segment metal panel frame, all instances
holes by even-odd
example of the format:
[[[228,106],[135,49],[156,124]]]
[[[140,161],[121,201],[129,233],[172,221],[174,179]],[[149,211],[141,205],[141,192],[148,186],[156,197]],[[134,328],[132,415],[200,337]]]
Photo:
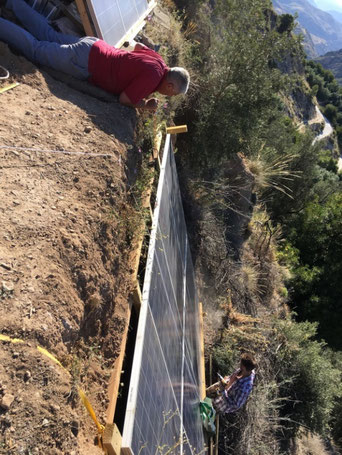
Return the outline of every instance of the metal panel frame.
[[[126,412],[122,443],[122,447],[133,449],[133,433],[138,402],[139,386],[147,388],[146,392],[146,403],[150,400],[148,393],[158,393],[150,388],[162,382],[154,382],[152,376],[150,383],[141,374],[144,345],[154,339],[156,348],[160,353],[160,363],[157,368],[165,371],[165,390],[173,404],[173,409],[164,409],[165,412],[174,412],[175,416],[172,430],[172,437],[179,437],[180,442],[178,450],[180,454],[194,454],[194,450],[202,450],[204,446],[203,434],[199,414],[199,402],[201,395],[202,371],[200,367],[200,352],[201,348],[199,324],[199,312],[197,299],[194,283],[190,283],[191,291],[187,282],[188,273],[192,274],[193,282],[193,270],[186,232],[183,236],[184,251],[179,252],[179,244],[174,245],[175,235],[178,239],[178,232],[172,234],[172,229],[171,225],[164,228],[171,229],[170,234],[163,233],[159,224],[160,216],[167,178],[176,183],[176,188],[167,188],[168,195],[174,200],[168,202],[172,209],[172,203],[180,205],[181,214],[175,222],[169,213],[169,221],[177,228],[177,222],[185,225],[178,185],[178,177],[175,169],[169,166],[172,150],[170,135],[167,135],[156,198],[156,205],[153,218],[141,305],[132,370]],[[181,262],[183,281],[182,296],[177,295],[177,290],[164,288],[164,293],[168,291],[172,294],[171,300],[176,303],[176,314],[172,316],[173,320],[181,328],[182,336],[178,348],[180,355],[179,359],[181,364],[179,377],[180,383],[175,385],[170,376],[175,372],[167,369],[170,362],[165,356],[162,345],[168,342],[167,338],[161,339],[155,326],[163,322],[163,318],[155,321],[149,302],[150,295],[157,291],[150,288],[153,280],[152,272],[158,270],[162,271],[165,264],[167,269],[167,277],[179,271],[179,264],[170,264],[177,269],[170,271],[168,260],[163,264],[163,257],[166,257],[166,249],[171,255],[174,247],[183,258]],[[160,428],[162,415],[149,416],[145,408],[146,419],[153,420],[150,426],[154,439]],[[191,425],[195,425],[196,436],[192,435],[192,440],[188,439],[187,429]],[[194,310],[187,316],[187,303],[189,298],[196,299],[192,302]],[[191,331],[190,338],[186,338],[186,330]],[[189,358],[194,358],[194,366],[189,362]],[[161,276],[160,283],[165,286],[164,280]],[[150,441],[141,441],[141,448],[144,443]],[[172,328],[167,321],[167,328]],[[145,395],[144,388],[140,395]],[[165,253],[160,254],[159,250],[163,252],[165,248]],[[146,453],[143,448],[140,453]],[[173,259],[177,259],[176,252]],[[189,317],[194,320],[188,322]],[[144,434],[147,439],[150,435]],[[167,306],[167,302],[161,302]],[[186,388],[186,396],[183,395]]]
[[[103,0],[86,0],[96,31],[97,37],[104,40],[109,44],[116,47],[120,47],[124,41],[130,41],[139,31],[143,26],[145,24],[144,19],[156,5],[156,1],[152,0],[149,4],[147,0],[122,0],[123,4],[127,7],[127,1],[131,2],[131,7],[135,10],[135,14],[131,17],[124,17],[120,0],[111,0],[113,5],[105,11],[107,20],[112,16],[113,23],[121,28],[121,33],[115,33],[111,35],[105,28],[101,20],[102,9],[100,13],[100,6],[103,6]]]

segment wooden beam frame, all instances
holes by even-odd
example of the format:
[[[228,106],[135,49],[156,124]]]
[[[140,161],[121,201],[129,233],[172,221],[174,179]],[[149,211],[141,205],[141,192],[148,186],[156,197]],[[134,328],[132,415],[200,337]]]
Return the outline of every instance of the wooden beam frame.
[[[84,30],[87,36],[96,36],[96,33],[91,21],[89,17],[89,13],[86,5],[84,0],[75,0],[81,19]]]
[[[205,400],[204,399],[206,395],[206,389],[205,368],[204,346],[204,332],[203,327],[204,329],[203,320],[203,307],[202,302],[199,302],[199,329],[200,351],[200,363],[199,367],[200,371],[200,394],[201,400]]]

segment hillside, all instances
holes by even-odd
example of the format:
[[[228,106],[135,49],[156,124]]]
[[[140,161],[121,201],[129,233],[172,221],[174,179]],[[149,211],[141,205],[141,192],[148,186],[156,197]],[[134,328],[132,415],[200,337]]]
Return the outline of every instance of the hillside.
[[[0,260],[1,347],[0,378],[0,454],[5,455],[101,455],[94,439],[96,428],[76,394],[79,386],[86,392],[100,422],[104,423],[108,401],[107,390],[113,363],[121,353],[120,346],[133,287],[131,254],[147,213],[139,206],[139,197],[150,179],[151,167],[144,173],[144,164],[155,123],[163,126],[176,116],[177,124],[188,124],[188,134],[178,137],[175,151],[199,295],[203,305],[207,385],[216,380],[216,372],[228,374],[236,368],[241,352],[252,352],[258,363],[255,386],[246,404],[238,412],[220,417],[218,455],[335,455],[333,440],[342,446],[342,365],[340,329],[342,321],[340,287],[342,256],[342,192],[334,158],[326,142],[312,144],[321,125],[321,116],[317,116],[315,92],[306,80],[302,48],[297,37],[280,27],[268,0],[234,0],[227,2],[166,0],[168,29],[153,20],[147,21],[147,35],[159,45],[168,62],[189,68],[193,82],[186,100],[163,102],[154,117],[120,105],[115,98],[91,94],[86,83],[65,83],[0,44],[0,63],[10,69],[11,81],[21,84],[1,95],[3,114],[0,126],[1,145]],[[153,455],[180,455],[164,446],[153,448]],[[38,350],[41,345],[64,365]],[[157,398],[166,385],[161,379]],[[148,453],[145,442],[138,453]],[[124,383],[131,370],[125,367]]]
[[[317,8],[307,0],[294,0],[290,1],[284,0],[273,0],[274,9],[279,13],[289,13],[293,15],[298,13],[298,21],[301,27],[304,27],[310,35],[315,47],[317,54],[321,55],[329,51],[335,51],[342,48],[342,24],[333,18],[334,17],[328,13]],[[308,55],[311,57],[314,55]]]
[[[135,114],[132,109],[122,107],[115,101],[107,103],[81,93],[54,79],[23,58],[12,53],[5,44],[0,43],[0,61],[10,72],[11,78],[0,86],[15,82],[21,84],[1,95],[2,115],[0,129],[1,142],[0,185],[2,196],[0,206],[1,241],[0,252],[0,294],[1,314],[0,333],[12,339],[17,337],[24,342],[17,344],[1,341],[0,395],[14,398],[7,410],[1,409],[1,454],[35,453],[79,453],[93,455],[101,452],[93,444],[94,427],[77,395],[77,389],[80,385],[87,394],[100,420],[104,421],[107,399],[107,384],[123,331],[123,313],[132,285],[128,259],[131,246],[127,224],[120,221],[129,213],[129,180],[133,175],[136,151],[128,152],[127,147],[133,144]],[[42,346],[63,363],[69,373],[37,350],[37,345]]]
[[[333,52],[333,51],[326,54],[317,58],[315,58],[315,61],[321,63],[324,68],[332,71],[336,79],[339,83],[341,86],[342,84],[342,48],[341,50]]]

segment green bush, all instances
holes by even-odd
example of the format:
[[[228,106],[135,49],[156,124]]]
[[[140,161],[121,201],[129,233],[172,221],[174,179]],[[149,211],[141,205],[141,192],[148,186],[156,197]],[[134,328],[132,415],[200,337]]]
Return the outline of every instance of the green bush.
[[[333,411],[342,392],[341,383],[341,369],[336,368],[332,360],[332,355],[325,343],[316,341],[317,325],[309,322],[297,323],[290,319],[282,321],[276,321],[275,324],[278,338],[282,341],[275,360],[279,369],[278,378],[280,386],[280,396],[287,398],[282,411],[283,417],[290,417],[286,427],[294,435],[301,424],[320,434],[328,435]]]

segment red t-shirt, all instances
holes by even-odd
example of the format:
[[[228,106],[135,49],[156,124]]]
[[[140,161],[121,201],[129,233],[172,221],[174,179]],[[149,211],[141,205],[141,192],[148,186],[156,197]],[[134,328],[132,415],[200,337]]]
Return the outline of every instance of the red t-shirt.
[[[88,68],[90,75],[89,81],[109,92],[117,95],[124,91],[132,103],[135,104],[155,91],[166,74],[169,69],[159,54],[149,48],[130,52],[112,47],[103,40],[99,40],[92,45],[89,57]]]

